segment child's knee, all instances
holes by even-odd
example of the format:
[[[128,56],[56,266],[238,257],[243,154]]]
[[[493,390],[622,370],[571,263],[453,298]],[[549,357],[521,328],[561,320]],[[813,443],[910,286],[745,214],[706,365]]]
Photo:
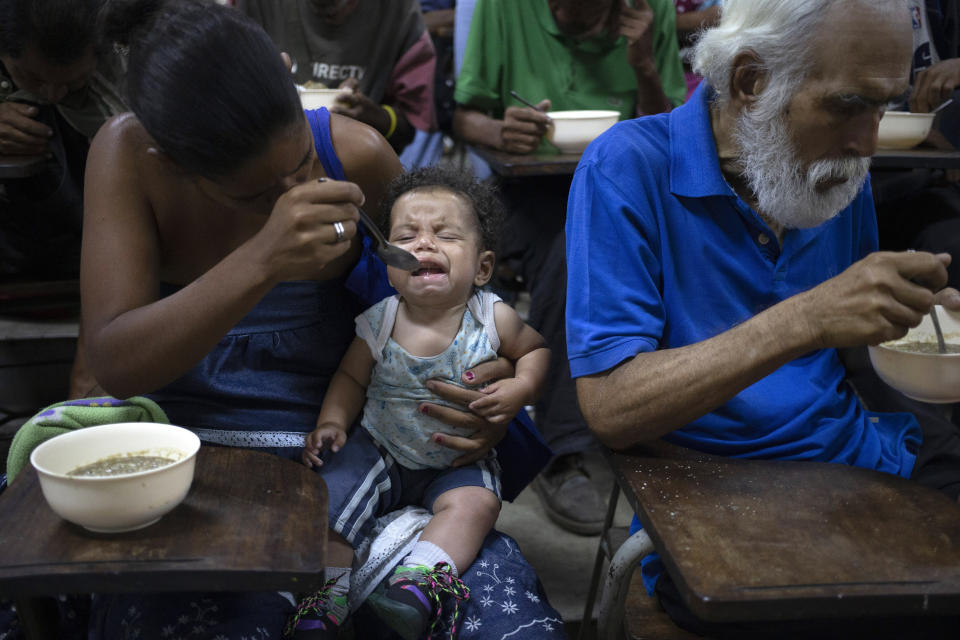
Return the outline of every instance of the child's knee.
[[[444,511],[450,510],[478,522],[489,522],[490,526],[495,522],[499,514],[501,505],[499,499],[494,493],[487,489],[479,487],[461,487],[441,494],[435,501],[433,507],[434,514]]]

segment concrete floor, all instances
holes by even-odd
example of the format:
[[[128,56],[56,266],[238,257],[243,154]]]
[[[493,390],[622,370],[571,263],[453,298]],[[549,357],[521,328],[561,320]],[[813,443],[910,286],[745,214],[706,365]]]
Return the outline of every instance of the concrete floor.
[[[536,570],[550,601],[570,627],[578,627],[583,616],[592,569],[599,542],[599,536],[582,536],[570,533],[555,524],[547,517],[539,500],[532,488],[528,487],[513,503],[504,503],[497,525],[498,529],[514,537],[528,560]],[[587,454],[587,469],[603,486],[612,487],[613,478],[600,453]],[[614,526],[627,527],[633,514],[622,497],[618,502]]]

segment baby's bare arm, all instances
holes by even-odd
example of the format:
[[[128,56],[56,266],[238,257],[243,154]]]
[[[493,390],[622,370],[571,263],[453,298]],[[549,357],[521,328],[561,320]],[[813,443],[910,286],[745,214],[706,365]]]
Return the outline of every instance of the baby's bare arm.
[[[470,408],[493,422],[509,422],[521,408],[536,401],[542,389],[549,364],[550,353],[539,333],[524,323],[515,310],[505,304],[497,303],[494,308],[496,326],[501,343],[499,354],[516,361],[515,377],[498,380],[482,390],[486,396],[471,403]]]
[[[524,381],[529,385],[530,403],[539,397],[549,364],[550,354],[543,337],[535,330],[524,322],[513,308],[503,302],[494,305],[494,315],[498,334],[500,338],[500,347],[499,354],[516,361],[515,377]]]

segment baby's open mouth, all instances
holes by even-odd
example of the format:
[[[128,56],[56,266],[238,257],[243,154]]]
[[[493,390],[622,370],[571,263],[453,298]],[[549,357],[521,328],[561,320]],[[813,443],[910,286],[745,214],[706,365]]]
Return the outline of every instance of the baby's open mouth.
[[[420,267],[416,270],[412,272],[412,276],[422,276],[434,274],[441,274],[445,272],[441,266],[435,263],[425,261],[420,263]]]

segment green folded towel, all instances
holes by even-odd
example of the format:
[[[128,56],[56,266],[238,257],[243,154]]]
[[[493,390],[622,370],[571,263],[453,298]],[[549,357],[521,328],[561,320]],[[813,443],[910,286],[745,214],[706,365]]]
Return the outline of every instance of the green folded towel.
[[[161,408],[153,401],[145,397],[135,396],[123,401],[109,396],[60,402],[49,406],[41,411],[20,427],[13,439],[7,460],[7,476],[10,483],[28,462],[32,450],[47,439],[80,428],[105,424],[128,422],[142,422],[169,423],[168,418]]]

